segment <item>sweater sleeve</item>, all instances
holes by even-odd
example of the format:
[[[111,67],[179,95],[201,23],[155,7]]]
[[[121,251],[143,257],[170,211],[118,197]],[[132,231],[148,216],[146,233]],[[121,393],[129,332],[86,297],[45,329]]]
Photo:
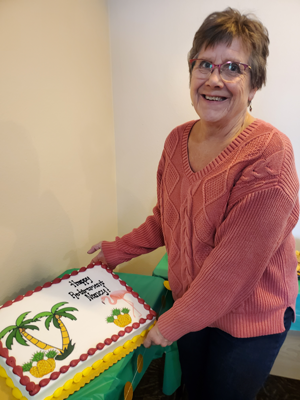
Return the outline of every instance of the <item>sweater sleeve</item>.
[[[245,195],[232,206],[228,214],[216,232],[215,241],[215,247],[205,261],[199,273],[183,296],[174,303],[173,307],[161,316],[158,321],[158,326],[162,335],[173,342],[189,332],[200,330],[211,325],[217,320],[240,306],[251,295],[262,276],[272,256],[295,225],[298,217],[298,209],[297,188],[294,189],[293,199],[278,185],[267,189],[261,188]]]
[[[152,251],[164,245],[164,238],[162,228],[160,206],[161,182],[164,166],[164,152],[159,163],[157,174],[157,203],[153,210],[153,215],[147,217],[146,221],[137,228],[133,229],[133,231],[121,237],[116,237],[114,241],[109,242],[104,240],[102,244],[102,249],[109,266],[114,268],[119,264],[130,260],[138,256]]]

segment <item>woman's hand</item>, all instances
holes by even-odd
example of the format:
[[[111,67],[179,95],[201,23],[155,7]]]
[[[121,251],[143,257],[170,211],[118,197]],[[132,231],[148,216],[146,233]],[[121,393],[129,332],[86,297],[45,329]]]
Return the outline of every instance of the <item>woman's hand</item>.
[[[145,348],[149,348],[152,344],[155,345],[159,345],[163,347],[165,347],[171,345],[173,342],[170,341],[165,338],[164,337],[159,330],[157,324],[148,332],[148,333],[143,343],[143,344]]]
[[[101,246],[102,248],[102,241],[100,241],[100,242],[92,246],[90,250],[87,251],[88,254],[92,254],[98,250],[100,250],[100,251],[92,260],[92,262],[96,263],[96,264],[100,262],[107,265],[107,263],[103,252]]]

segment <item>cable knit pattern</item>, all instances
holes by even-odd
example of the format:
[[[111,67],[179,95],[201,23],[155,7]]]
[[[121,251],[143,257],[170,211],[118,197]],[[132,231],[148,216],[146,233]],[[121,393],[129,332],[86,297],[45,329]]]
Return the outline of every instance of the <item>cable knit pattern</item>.
[[[167,249],[169,266],[169,280],[175,302],[173,307],[159,318],[158,326],[162,334],[170,340],[176,340],[190,331],[197,331],[207,326],[216,327],[236,337],[248,337],[278,333],[284,331],[283,316],[288,305],[294,309],[298,290],[296,271],[295,243],[292,233],[299,217],[298,184],[292,147],[288,138],[272,126],[260,120],[256,120],[250,125],[214,160],[201,171],[194,173],[189,164],[187,147],[189,134],[196,120],[175,128],[166,140],[157,175],[157,204],[152,213],[139,228],[113,242],[103,242],[103,250],[109,265],[113,267],[138,255],[149,252],[165,244]]]

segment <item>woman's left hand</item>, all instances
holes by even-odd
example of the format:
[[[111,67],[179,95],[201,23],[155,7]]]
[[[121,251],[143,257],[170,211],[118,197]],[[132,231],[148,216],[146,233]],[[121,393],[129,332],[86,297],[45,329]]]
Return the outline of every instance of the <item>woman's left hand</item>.
[[[145,348],[149,348],[152,345],[159,345],[163,347],[165,347],[171,345],[173,342],[170,341],[165,338],[164,337],[159,330],[157,324],[148,332],[148,333],[143,343],[143,344]]]
[[[92,263],[93,262],[97,264],[99,263],[99,262],[107,265],[107,263],[104,254],[102,250],[102,241],[100,241],[100,242],[92,246],[90,250],[87,251],[88,254],[92,254],[99,250],[100,250],[98,254],[92,259]]]

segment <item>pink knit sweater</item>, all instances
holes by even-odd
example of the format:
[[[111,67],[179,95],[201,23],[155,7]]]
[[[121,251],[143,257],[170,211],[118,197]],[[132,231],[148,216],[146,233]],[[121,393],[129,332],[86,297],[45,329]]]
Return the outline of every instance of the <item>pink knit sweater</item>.
[[[152,213],[139,228],[113,242],[103,242],[103,251],[109,265],[113,267],[138,255],[149,252],[166,244],[169,267],[168,276],[175,303],[171,309],[158,318],[158,326],[163,336],[172,341],[176,340],[188,332],[200,330],[207,326],[219,328],[236,337],[250,337],[284,332],[283,317],[285,309],[289,306],[294,309],[298,290],[296,271],[295,243],[292,232],[297,222],[299,213],[298,194],[298,182],[292,147],[288,138],[272,126],[260,120],[256,120],[250,125],[213,161],[202,170],[195,173],[190,168],[187,149],[188,137],[195,120],[173,129],[166,142],[157,173],[157,190],[158,202]]]

